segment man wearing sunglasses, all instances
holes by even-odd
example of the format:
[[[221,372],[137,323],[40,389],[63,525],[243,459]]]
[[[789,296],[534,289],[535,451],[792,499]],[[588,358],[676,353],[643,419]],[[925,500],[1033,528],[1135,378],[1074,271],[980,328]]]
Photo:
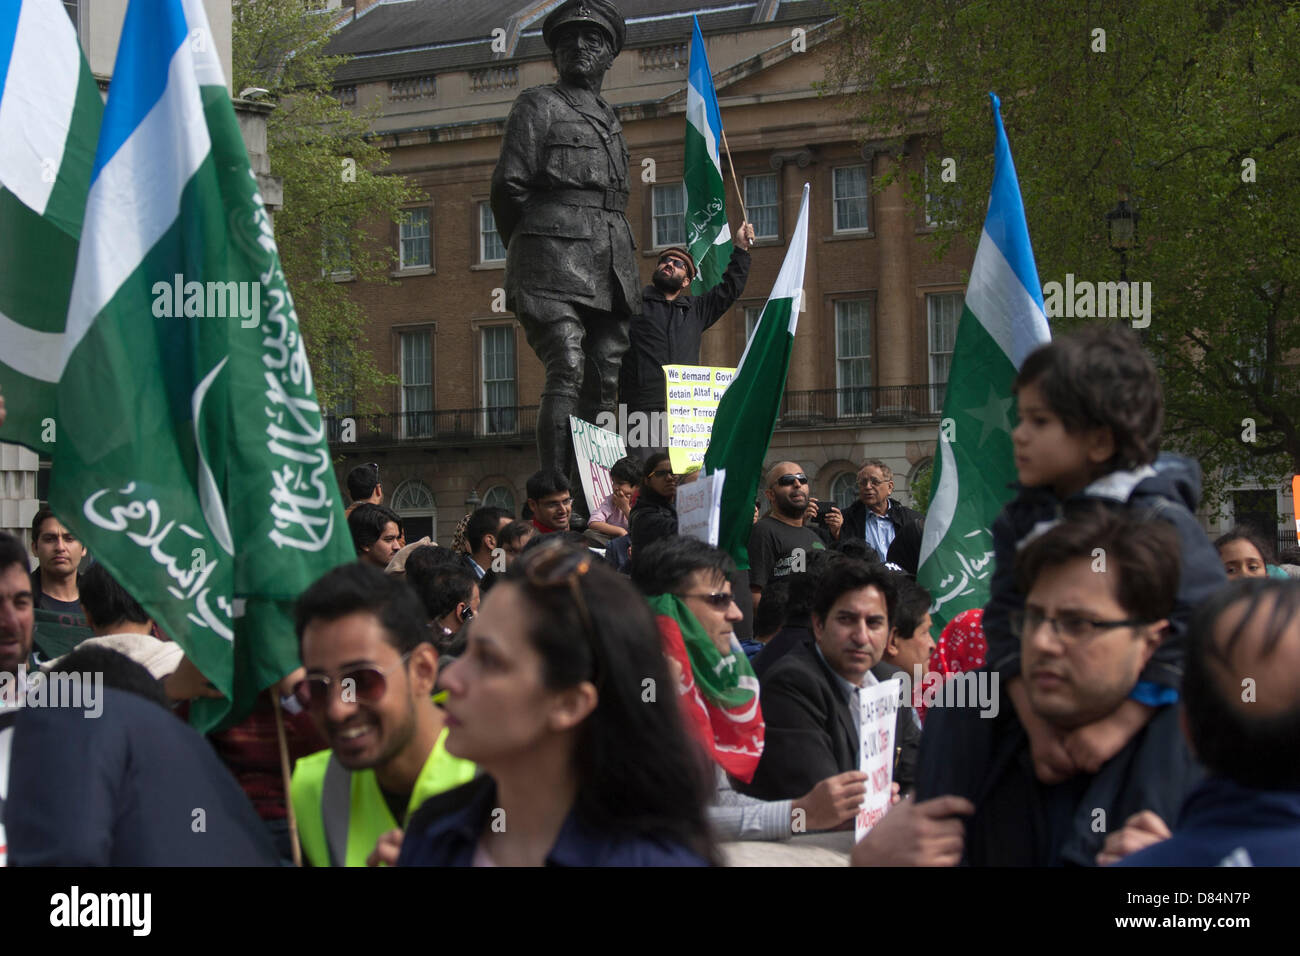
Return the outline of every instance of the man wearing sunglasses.
[[[802,570],[807,554],[814,550],[825,550],[825,544],[820,536],[806,525],[805,515],[809,505],[809,479],[802,467],[793,462],[779,462],[768,471],[766,479],[766,495],[771,505],[769,513],[754,524],[749,538],[748,551],[750,561],[749,584],[755,607],[759,602],[764,588],[771,581]]]
[[[794,833],[834,828],[853,816],[865,792],[866,775],[856,770],[830,774],[793,799],[763,800],[741,794],[732,787],[732,776],[744,783],[751,781],[763,750],[764,714],[753,697],[759,686],[733,630],[743,617],[732,595],[731,573],[735,568],[727,554],[695,539],[672,536],[649,544],[633,567],[632,580],[655,608],[670,667],[676,672],[679,698],[692,734],[714,761],[717,790],[708,815],[720,840],[789,840]]]
[[[363,866],[382,835],[403,825],[412,812],[429,797],[465,783],[474,776],[475,765],[446,753],[444,714],[431,700],[438,670],[438,655],[431,642],[426,612],[410,586],[358,562],[333,569],[304,592],[296,607],[296,627],[306,678],[295,692],[332,748],[298,760],[292,777],[291,796],[305,858],[314,866]]]
[[[718,284],[695,295],[688,292],[697,275],[697,266],[691,254],[682,247],[670,247],[663,250],[656,264],[651,283],[643,288],[640,316],[634,316],[629,331],[630,345],[620,371],[620,399],[628,408],[628,413],[640,412],[652,423],[659,412],[661,422],[666,408],[666,382],[662,367],[666,364],[699,365],[702,334],[719,320],[744,291],[751,262],[750,248],[754,241],[753,226],[743,221],[736,235],[727,270]],[[666,445],[666,435],[660,434],[650,438],[651,448],[660,449]]]
[[[1021,644],[1021,671],[1030,705],[1026,712],[1004,705],[996,716],[982,715],[978,707],[947,701],[928,710],[917,774],[917,805],[890,812],[853,853],[857,863],[994,866],[1094,866],[1111,836],[1121,835],[1129,818],[1147,809],[1163,820],[1175,820],[1181,802],[1203,775],[1181,734],[1178,707],[1165,705],[1112,758],[1100,759],[1090,741],[1077,733],[1123,705],[1146,663],[1164,638],[1177,593],[1181,567],[1179,536],[1172,524],[1149,516],[1099,508],[1073,514],[1032,541],[1016,556],[1014,574],[1026,601],[1013,626]],[[917,835],[946,829],[942,844],[931,844]],[[955,802],[968,817],[964,827],[949,813]]]

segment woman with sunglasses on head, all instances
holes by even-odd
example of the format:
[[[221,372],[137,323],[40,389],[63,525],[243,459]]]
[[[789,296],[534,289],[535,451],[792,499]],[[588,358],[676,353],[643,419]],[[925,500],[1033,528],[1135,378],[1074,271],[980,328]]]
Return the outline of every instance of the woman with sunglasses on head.
[[[430,800],[414,814],[402,845],[399,865],[543,865],[580,866],[699,865],[715,861],[704,809],[709,797],[708,767],[687,739],[651,612],[632,586],[589,553],[550,541],[523,554],[486,598],[469,628],[466,653],[443,673],[449,752],[476,763],[487,775]]]
[[[629,534],[634,555],[636,549],[643,549],[655,541],[677,533],[678,519],[674,504],[678,480],[672,470],[669,453],[659,451],[648,458],[637,498],[629,516]]]

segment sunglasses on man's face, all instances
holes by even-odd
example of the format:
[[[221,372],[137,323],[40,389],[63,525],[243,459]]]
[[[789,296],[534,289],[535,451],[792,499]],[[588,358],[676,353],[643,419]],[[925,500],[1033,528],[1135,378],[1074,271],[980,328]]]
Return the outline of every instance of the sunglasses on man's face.
[[[808,485],[808,477],[802,473],[782,475],[777,481],[776,484],[783,487],[789,487],[798,484]]]
[[[671,477],[675,477],[674,473],[669,469],[661,469],[651,472],[650,478],[661,479]]]
[[[711,607],[718,610],[724,610],[728,609],[734,600],[734,595],[729,592],[714,592],[712,593],[691,593],[678,595],[683,598],[695,598],[703,601]]]
[[[371,664],[365,664],[350,669],[340,674],[337,681],[324,674],[310,674],[294,687],[294,695],[303,707],[311,709],[326,709],[332,698],[332,686],[338,685],[346,703],[368,702],[373,703],[383,698],[387,689],[386,673],[394,668],[396,664],[384,668]],[[404,665],[409,658],[411,651],[401,656],[399,663]]]

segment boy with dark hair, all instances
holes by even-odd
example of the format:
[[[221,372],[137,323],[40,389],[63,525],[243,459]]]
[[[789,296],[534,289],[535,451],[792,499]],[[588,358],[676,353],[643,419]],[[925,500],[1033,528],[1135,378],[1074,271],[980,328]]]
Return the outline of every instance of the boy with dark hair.
[[[1056,783],[1083,772],[1093,772],[1122,749],[1160,708],[1176,701],[1183,671],[1184,638],[1191,610],[1226,580],[1214,548],[1193,516],[1200,493],[1200,468],[1190,459],[1158,452],[1164,403],[1155,367],[1131,331],[1121,327],[1091,326],[1052,341],[1028,355],[1012,387],[1019,401],[1019,423],[1011,434],[1019,478],[1019,495],[1005,507],[992,528],[996,565],[983,621],[991,670],[999,672],[1028,735],[1039,780]],[[1016,553],[1034,537],[1088,503],[1101,501],[1114,508],[1127,504],[1139,515],[1154,514],[1177,528],[1183,567],[1167,638],[1155,649],[1125,705],[1097,721],[1063,732],[1037,717],[1029,706],[1020,671],[1020,647],[1010,627],[1011,616],[1024,608],[1024,591],[1016,583],[1013,566]]]
[[[529,477],[526,483],[527,505],[532,515],[532,524],[539,533],[546,534],[568,530],[573,506],[570,481],[562,474],[552,469],[541,469]]]
[[[346,481],[350,498],[353,504],[369,503],[378,505],[383,503],[383,491],[379,479],[379,467],[377,463],[366,463],[353,468],[348,474]]]
[[[513,521],[513,514],[502,507],[485,506],[477,509],[471,514],[465,530],[465,538],[468,554],[464,562],[485,591],[490,584],[490,579],[494,576],[492,568],[494,550],[500,546],[500,533],[504,527]]]
[[[628,535],[629,529],[629,517],[637,487],[642,479],[642,468],[638,458],[629,456],[616,461],[610,468],[610,477],[613,489],[591,516],[588,529],[612,538]]]
[[[899,576],[899,596],[890,619],[890,632],[883,659],[907,674],[911,682],[914,710],[921,702],[924,675],[929,669],[929,661],[936,645],[930,633],[932,622],[928,612],[932,601],[929,591],[910,580]]]
[[[348,516],[348,525],[359,560],[373,564],[381,570],[385,569],[392,558],[402,547],[401,540],[403,536],[401,519],[393,510],[381,505],[362,503]]]

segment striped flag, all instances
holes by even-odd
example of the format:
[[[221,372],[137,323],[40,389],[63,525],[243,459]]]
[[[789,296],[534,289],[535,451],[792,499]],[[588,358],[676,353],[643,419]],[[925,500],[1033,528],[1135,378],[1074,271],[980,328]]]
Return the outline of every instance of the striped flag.
[[[1017,370],[1031,350],[1051,340],[1022,200],[997,96],[990,92],[995,130],[995,164],[988,211],[977,249],[957,332],[941,422],[932,496],[922,540],[917,581],[933,595],[931,615],[936,634],[959,612],[986,604],[993,567],[992,524],[1012,493],[1008,486],[1017,478],[1011,440],[1014,399],[1011,389]]]
[[[798,219],[788,250],[769,297],[732,380],[718,405],[710,442],[703,465],[706,474],[725,470],[720,516],[718,546],[732,556],[740,569],[749,569],[747,546],[752,526],[754,502],[765,457],[779,415],[802,298],[807,245],[809,186],[804,185]]]
[[[0,4],[0,390],[6,401],[7,421],[0,438],[49,454],[57,437],[56,390],[64,326],[103,103],[68,16],[59,0],[13,0]]]
[[[293,305],[200,0],[133,0],[128,7],[94,164],[63,346],[50,503],[226,698],[195,701],[190,718],[203,731],[242,720],[259,691],[298,666],[291,603],[322,572],[354,558]]]
[[[691,294],[701,294],[719,283],[728,265],[732,251],[731,234],[726,215],[725,191],[720,162],[719,145],[722,138],[722,125],[715,90],[697,17],[694,22],[688,74],[685,146],[686,232],[688,249],[697,264],[697,274],[691,285]]]

